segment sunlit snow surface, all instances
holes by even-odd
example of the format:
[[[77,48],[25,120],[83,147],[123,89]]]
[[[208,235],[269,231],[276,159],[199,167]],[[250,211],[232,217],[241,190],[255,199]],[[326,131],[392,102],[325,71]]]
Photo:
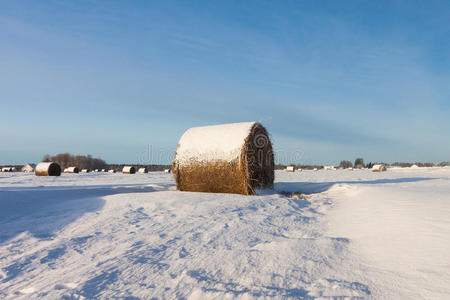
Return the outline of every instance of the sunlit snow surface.
[[[275,190],[262,192],[257,196],[176,192],[171,174],[155,173],[129,175],[104,173],[64,174],[60,177],[37,177],[32,174],[14,173],[0,173],[0,299],[9,299],[160,299],[289,298],[300,299],[352,299],[365,298],[388,299],[447,299],[450,291],[450,168],[430,168],[426,169],[401,169],[378,173],[358,170],[285,172],[277,171]]]

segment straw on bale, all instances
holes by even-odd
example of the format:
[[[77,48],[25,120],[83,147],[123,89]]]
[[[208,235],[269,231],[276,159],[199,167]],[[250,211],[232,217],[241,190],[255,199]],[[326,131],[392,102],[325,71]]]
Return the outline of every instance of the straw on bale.
[[[274,176],[274,157],[268,133],[260,123],[254,122],[245,122],[192,128],[187,130],[180,139],[173,164],[172,169],[178,190],[185,191],[227,193],[234,193],[248,195],[254,194],[256,189],[269,188],[273,186]]]
[[[135,174],[136,172],[136,170],[134,166],[124,166],[122,170],[122,173],[129,174]]]
[[[138,173],[148,173],[148,172],[147,168],[143,167],[144,168],[139,168],[138,171]]]
[[[61,174],[61,168],[58,163],[52,162],[41,162],[36,166],[35,171],[35,175],[38,176],[60,176]]]
[[[69,167],[65,169],[64,172],[65,173],[79,173],[79,168],[77,167]]]

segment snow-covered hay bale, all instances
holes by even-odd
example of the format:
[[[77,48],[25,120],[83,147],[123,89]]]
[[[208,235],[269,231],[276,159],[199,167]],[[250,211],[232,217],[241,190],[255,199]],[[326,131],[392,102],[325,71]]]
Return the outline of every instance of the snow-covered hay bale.
[[[107,173],[113,173],[117,172],[113,169],[111,169],[107,171],[109,172]]]
[[[164,172],[167,173],[171,173],[171,169],[165,169]]]
[[[136,170],[134,166],[124,166],[122,170],[122,173],[127,174],[135,174],[136,172]]]
[[[65,169],[64,172],[65,173],[79,173],[79,168],[77,167],[69,167]]]
[[[148,172],[147,168],[143,167],[144,168],[139,168],[138,171],[138,173],[145,174],[143,173],[148,173]]]
[[[88,173],[91,171],[88,169],[83,169],[82,168],[81,173]]]
[[[36,166],[35,171],[35,175],[38,176],[60,176],[61,174],[61,169],[60,165],[54,162],[41,162]]]
[[[266,130],[259,122],[245,122],[192,128],[187,130],[181,138],[178,144],[172,169],[178,190],[198,192],[233,193],[249,195],[254,194],[256,189],[273,187],[274,175],[274,156],[272,150],[272,145]]]
[[[373,165],[372,168],[372,172],[382,172],[387,171],[387,169],[385,165],[383,164],[375,164],[377,165]]]
[[[295,172],[295,166],[287,166],[286,168],[286,172]]]

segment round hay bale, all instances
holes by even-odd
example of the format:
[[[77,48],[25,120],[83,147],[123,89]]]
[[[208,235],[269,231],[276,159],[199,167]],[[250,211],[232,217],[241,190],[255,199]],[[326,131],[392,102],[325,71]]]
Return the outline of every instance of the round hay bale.
[[[88,173],[91,171],[88,169],[83,169],[82,168],[81,173]]]
[[[291,165],[286,167],[286,172],[295,172],[296,168],[295,170],[295,166]]]
[[[134,166],[124,166],[122,170],[122,173],[127,174],[135,174],[136,172],[136,170]]]
[[[58,163],[52,162],[41,162],[36,166],[35,171],[35,175],[38,176],[60,176],[61,174],[61,168]]]
[[[111,169],[107,171],[109,172],[107,173],[113,173],[117,172],[113,169]]]
[[[267,130],[258,122],[245,122],[192,128],[187,130],[179,141],[172,168],[177,188],[182,191],[228,193],[250,195],[254,194],[256,189],[272,188],[274,179],[274,158],[271,142]]]
[[[383,164],[375,164],[377,165],[373,165],[372,170],[372,172],[383,172],[387,171],[387,169],[385,165]]]
[[[64,172],[67,173],[79,173],[79,168],[77,167],[69,167],[65,169]]]
[[[148,172],[147,168],[143,167],[144,168],[139,168],[138,171],[138,173],[143,173],[141,174],[147,173],[148,173]]]

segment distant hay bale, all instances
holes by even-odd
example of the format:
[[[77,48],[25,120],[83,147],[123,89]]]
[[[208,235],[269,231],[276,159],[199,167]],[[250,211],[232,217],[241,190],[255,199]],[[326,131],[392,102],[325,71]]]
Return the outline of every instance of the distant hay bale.
[[[164,172],[167,173],[171,173],[171,169],[165,169]]]
[[[15,170],[15,168],[13,167],[3,167],[2,170],[2,172],[14,172]]]
[[[111,169],[107,171],[109,172],[107,173],[113,173],[117,172],[113,169]]]
[[[324,166],[323,169],[326,170],[335,170],[337,169],[333,166]]]
[[[65,173],[79,173],[79,168],[77,167],[69,167],[65,169],[64,172]]]
[[[387,169],[385,165],[383,164],[375,164],[377,165],[373,165],[372,168],[372,172],[382,172],[387,171]]]
[[[25,165],[21,168],[22,173],[23,172],[28,172],[26,173],[32,172],[35,170],[33,169],[37,166],[34,164],[30,164],[32,163]]]
[[[141,174],[145,173],[149,173],[148,172],[147,168],[143,167],[144,168],[140,168],[138,169],[138,173],[143,173]]]
[[[36,166],[35,171],[35,175],[38,176],[60,176],[61,174],[61,169],[60,165],[54,162],[41,162]]]
[[[101,172],[106,172],[106,169],[101,169]]]
[[[88,169],[83,169],[82,168],[81,173],[88,173],[91,171]]]
[[[134,166],[124,166],[122,170],[122,173],[127,174],[135,174],[136,172],[136,170]]]
[[[286,168],[286,172],[295,172],[295,166],[287,166]]]
[[[234,193],[248,195],[254,194],[256,189],[272,188],[274,179],[274,157],[269,136],[266,130],[259,122],[247,122],[191,128],[187,130],[179,141],[172,168],[177,188],[182,191],[228,193]]]

